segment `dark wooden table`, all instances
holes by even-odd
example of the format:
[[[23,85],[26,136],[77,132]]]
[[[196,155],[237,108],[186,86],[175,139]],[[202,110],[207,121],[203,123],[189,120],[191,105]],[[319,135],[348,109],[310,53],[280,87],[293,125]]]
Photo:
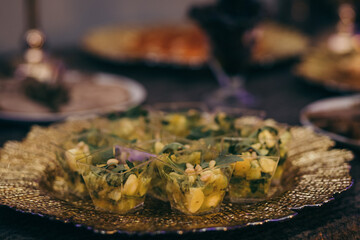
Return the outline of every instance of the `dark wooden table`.
[[[0,239],[28,240],[33,239],[87,239],[217,239],[360,239],[360,153],[355,151],[355,158],[352,162],[351,173],[355,181],[353,187],[340,195],[336,196],[334,200],[319,208],[305,208],[293,219],[280,222],[267,223],[262,225],[225,232],[218,232],[187,234],[181,236],[173,235],[151,236],[134,236],[120,235],[106,236],[67,224],[17,212],[4,206],[0,208]],[[190,70],[182,68],[107,63],[88,57],[75,48],[55,51],[57,55],[65,60],[69,68],[91,71],[100,71],[123,75],[135,79],[144,85],[148,92],[146,103],[150,104],[158,102],[177,101],[202,101],[210,91],[217,89],[217,83],[208,68]],[[315,86],[311,86],[296,78],[290,73],[294,62],[288,62],[253,70],[246,84],[248,90],[258,101],[256,108],[265,110],[270,118],[293,125],[299,125],[299,113],[302,108],[313,101],[327,97],[339,95]],[[25,137],[32,124],[0,121],[0,147],[8,140],[20,140]]]

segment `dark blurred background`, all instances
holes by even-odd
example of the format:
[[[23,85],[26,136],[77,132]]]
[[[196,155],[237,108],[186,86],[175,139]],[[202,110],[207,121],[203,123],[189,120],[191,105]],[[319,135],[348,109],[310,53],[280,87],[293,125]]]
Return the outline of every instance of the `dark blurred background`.
[[[81,37],[86,31],[98,26],[117,24],[127,24],[170,22],[180,22],[186,20],[186,11],[190,5],[197,3],[204,3],[213,2],[210,0],[178,0],[174,1],[164,0],[104,0],[100,1],[96,0],[64,0],[60,1],[54,0],[44,0],[39,2],[41,26],[46,33],[49,41],[49,45],[54,48],[63,46],[76,45]],[[20,0],[5,0],[0,2],[0,53],[18,50],[21,42],[21,36],[25,30],[24,1]],[[151,6],[148,5],[151,1]]]
[[[99,26],[117,24],[128,24],[170,22],[180,22],[186,20],[187,11],[191,5],[213,3],[215,0],[151,0],[151,7],[148,0],[79,0],[75,1],[69,0],[48,0],[44,1],[39,1],[41,26],[47,35],[51,47],[58,47],[63,46],[76,45],[83,34],[90,29]],[[336,21],[337,15],[336,5],[342,1],[338,0],[260,0],[260,2],[266,10],[265,15],[282,21],[314,33],[318,33],[323,27],[330,26]],[[0,53],[18,50],[21,36],[25,29],[24,5],[24,1],[18,0],[5,0],[0,2]]]

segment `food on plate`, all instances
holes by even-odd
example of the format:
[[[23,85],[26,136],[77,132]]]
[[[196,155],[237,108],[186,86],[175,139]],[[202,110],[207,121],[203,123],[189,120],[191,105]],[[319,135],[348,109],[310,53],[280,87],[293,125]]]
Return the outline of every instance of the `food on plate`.
[[[350,108],[338,109],[334,109],[330,111],[321,111],[312,113],[308,113],[308,117],[310,121],[316,126],[328,132],[337,134],[344,137],[355,140],[360,140],[360,104],[355,104]]]
[[[328,41],[323,41],[315,48],[311,49],[303,58],[301,63],[295,69],[296,74],[304,78],[310,82],[322,85],[330,89],[341,91],[360,91],[360,84],[359,80],[360,74],[358,67],[360,60],[360,40],[356,35],[352,36],[341,36],[335,35],[330,37]],[[347,48],[340,50],[334,49],[333,45],[343,47]],[[339,39],[339,37],[344,40],[335,44],[333,44],[334,40]]]
[[[249,202],[263,200],[267,197],[269,191],[272,178],[274,176],[279,160],[278,142],[276,137],[267,129],[259,129],[258,133],[256,138],[224,138],[222,141],[222,145],[223,153],[232,156],[236,156],[240,159],[234,163],[234,171],[231,178],[229,188],[229,197],[231,202]]]
[[[64,139],[60,140],[60,142],[54,145],[55,153],[57,162],[62,170],[64,176],[57,176],[52,186],[55,191],[60,186],[64,187],[72,194],[79,197],[84,197],[89,196],[83,179],[80,173],[77,165],[77,161],[85,161],[92,153],[116,143],[127,144],[127,142],[114,136],[102,133],[96,129],[89,129],[77,134],[71,133],[65,134]]]
[[[277,23],[271,22],[263,22],[257,26],[255,31],[257,36],[255,42],[254,46],[252,50],[252,58],[254,62],[261,63],[269,63],[273,62],[277,60],[281,60],[299,56],[306,52],[309,44],[309,38],[303,34],[295,29],[290,28]]]
[[[141,142],[135,145],[138,147],[144,149],[149,152],[159,155],[160,159],[163,155],[172,154],[186,154],[186,157],[178,158],[176,160],[177,163],[182,163],[199,164],[201,160],[205,161],[209,154],[205,154],[199,147],[201,146],[189,140],[177,137],[167,137],[164,138],[148,141]],[[168,199],[165,187],[167,182],[161,177],[160,169],[157,167],[154,168],[154,172],[151,184],[151,189],[149,190],[149,194],[154,197],[163,201],[168,201]],[[157,162],[156,164],[158,167],[160,163]]]
[[[126,141],[134,141],[132,142],[150,140],[154,138],[153,133],[154,135],[154,130],[151,125],[151,120],[148,111],[144,109],[138,108],[140,107],[135,107],[123,113],[117,114],[113,114],[109,116],[109,123],[104,127],[104,131],[116,136]]]
[[[273,178],[280,180],[291,139],[290,131],[286,125],[282,125],[270,119],[264,120],[256,116],[243,114],[243,111],[218,110],[213,112],[194,110],[164,112],[156,110],[144,110],[137,108],[127,112],[93,120],[88,123],[88,127],[76,133],[66,134],[56,145],[58,162],[66,174],[62,180],[59,176],[56,181],[56,185],[68,185],[74,195],[83,196],[89,194],[97,208],[124,214],[144,205],[145,193],[164,201],[169,201],[172,208],[190,215],[201,215],[218,211],[225,194],[228,190],[231,202],[249,202],[265,199],[268,195]],[[184,119],[181,121],[173,121],[173,119]]]
[[[189,215],[200,215],[212,213],[219,211],[221,202],[222,202],[226,192],[233,169],[232,164],[235,160],[231,158],[219,155],[218,157],[208,162],[204,161],[193,165],[186,160],[185,159],[193,157],[193,152],[189,152],[165,155],[160,158],[163,161],[159,161],[158,166],[160,172],[166,183],[166,190],[169,201],[172,208],[173,209]]]
[[[145,196],[149,188],[152,176],[152,162],[157,155],[144,152],[140,150],[128,148],[123,146],[116,145],[112,148],[110,148],[94,153],[89,158],[77,160],[78,167],[84,179],[87,188],[90,194],[92,200],[96,208],[113,212],[124,214],[130,211],[138,209],[144,204]]]
[[[84,38],[83,45],[89,51],[98,55],[108,57],[112,59],[135,60],[143,60],[155,62],[196,66],[201,65],[205,63],[209,56],[209,44],[207,38],[198,27],[192,24],[184,24],[182,25],[170,25],[143,27],[112,27],[96,30],[90,33]]]
[[[154,26],[118,26],[96,29],[88,33],[83,39],[83,46],[86,51],[101,57],[112,60],[121,61],[142,61],[189,66],[195,67],[204,65],[211,57],[211,44],[206,34],[196,24],[187,23],[183,24],[162,25]],[[270,63],[274,61],[286,59],[298,56],[305,52],[308,46],[309,39],[301,33],[289,27],[276,23],[260,23],[254,32],[255,40],[251,59],[253,63],[257,64]]]
[[[64,84],[59,82],[55,83],[50,83],[38,81],[38,80],[34,78],[29,77],[24,79],[21,86],[26,96],[31,99],[42,104],[47,107],[53,112],[59,111],[60,107],[65,104],[69,102],[70,98],[69,90]]]

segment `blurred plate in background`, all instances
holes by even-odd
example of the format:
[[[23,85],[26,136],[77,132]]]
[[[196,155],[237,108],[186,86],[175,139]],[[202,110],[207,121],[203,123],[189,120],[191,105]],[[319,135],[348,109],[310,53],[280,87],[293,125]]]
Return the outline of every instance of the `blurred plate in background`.
[[[360,95],[352,95],[354,96],[339,97],[331,98],[317,101],[304,108],[301,112],[300,120],[303,125],[312,127],[316,131],[329,136],[334,140],[352,147],[360,149]]]
[[[197,68],[206,65],[211,55],[211,49],[209,40],[203,31],[193,24],[187,23],[182,24],[141,26],[124,26],[102,27],[91,31],[84,36],[81,42],[81,45],[84,51],[100,59],[121,63],[132,62],[132,63],[143,62],[153,64],[181,66]],[[263,22],[257,26],[256,31],[257,40],[253,49],[252,60],[254,65],[265,65],[299,56],[307,50],[309,40],[305,35],[289,27],[284,26],[280,24],[271,22]]]
[[[209,56],[209,44],[205,34],[199,28],[192,24],[171,24],[166,25],[140,26],[124,26],[102,27],[94,30],[85,35],[82,41],[82,48],[88,53],[102,59],[120,63],[127,62],[140,62],[155,63],[169,65],[181,65],[191,67],[200,67],[205,64]]]
[[[70,101],[65,105],[61,106],[59,112],[52,112],[44,106],[27,98],[19,88],[19,84],[11,80],[6,80],[0,81],[0,119],[13,121],[32,122],[49,122],[61,120],[71,116],[85,116],[99,114],[103,114],[115,111],[124,111],[143,102],[146,96],[146,91],[142,85],[137,82],[126,77],[102,73],[87,73],[73,70],[66,72],[63,81],[70,90]]]

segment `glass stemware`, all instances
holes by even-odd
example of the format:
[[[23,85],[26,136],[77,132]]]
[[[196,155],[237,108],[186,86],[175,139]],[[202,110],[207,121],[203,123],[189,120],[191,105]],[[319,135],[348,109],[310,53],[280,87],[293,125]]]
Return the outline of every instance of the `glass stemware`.
[[[219,0],[214,5],[200,6],[196,6],[191,9],[189,15],[196,20],[209,36],[212,47],[212,58],[209,62],[210,69],[212,70],[220,86],[218,90],[208,96],[206,100],[210,106],[237,106],[248,107],[254,105],[255,101],[254,97],[245,90],[244,83],[245,76],[249,67],[251,55],[251,49],[255,39],[255,35],[253,29],[259,18],[261,10],[258,1],[254,0],[245,1],[223,0]]]
[[[23,41],[24,41],[25,49],[23,55],[23,64],[18,65],[15,73],[17,78],[24,78],[31,77],[39,81],[43,82],[56,81],[60,77],[61,73],[60,62],[56,60],[56,62],[49,58],[49,57],[44,49],[44,46],[46,41],[46,37],[44,33],[39,26],[38,0],[25,0],[24,2],[26,18],[26,29]]]
[[[213,107],[220,106],[236,107],[240,105],[241,106],[253,106],[256,102],[254,96],[247,91],[244,86],[245,82],[245,78],[239,74],[233,76],[229,76],[223,69],[222,65],[214,58],[209,61],[209,66],[211,70],[215,76],[220,86],[221,87],[213,92],[213,93],[206,97],[205,101],[208,105]]]
[[[26,22],[27,28],[24,36],[25,48],[22,61],[16,68],[14,74],[16,79],[20,81],[20,89],[22,89],[27,97],[40,103],[48,107],[52,111],[59,111],[60,105],[69,101],[69,93],[66,87],[62,82],[62,78],[65,70],[62,61],[50,57],[44,49],[44,45],[46,41],[45,35],[39,27],[38,0],[25,0]]]

